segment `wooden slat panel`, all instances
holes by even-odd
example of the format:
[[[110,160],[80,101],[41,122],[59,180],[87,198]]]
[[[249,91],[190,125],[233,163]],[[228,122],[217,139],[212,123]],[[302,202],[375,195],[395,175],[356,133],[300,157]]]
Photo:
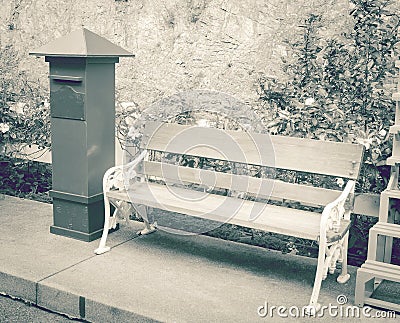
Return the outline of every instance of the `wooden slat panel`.
[[[142,184],[137,184],[135,188],[129,195],[129,200],[134,203],[147,205],[153,207],[165,210],[217,221],[225,223],[229,223],[261,230],[299,237],[300,238],[315,240],[319,237],[320,223],[320,214],[311,212],[270,205],[246,200],[212,194],[207,194],[202,192],[178,188],[171,190],[167,186],[151,183],[144,183]],[[112,191],[107,194],[110,197],[120,199],[127,199],[127,192]]]
[[[387,301],[382,300],[373,298],[371,297],[365,297],[364,300],[364,304],[366,304],[378,307],[379,308],[383,308],[388,310],[400,312],[400,305],[396,303],[394,303]],[[376,273],[374,272],[371,273],[374,274]],[[372,275],[371,275],[371,277],[375,277]]]
[[[290,137],[272,136],[273,145],[275,150],[276,164],[278,168],[288,169],[341,177],[352,179],[357,179],[358,177],[363,157],[364,147],[361,145],[304,139]]]
[[[234,191],[248,192],[255,195],[259,198],[278,200],[290,200],[313,206],[323,206],[335,200],[341,193],[341,191],[283,182],[278,180],[257,178],[248,176],[231,174],[180,166],[157,162],[152,162],[146,161],[143,165],[143,172],[144,174],[166,179],[168,183],[194,183],[212,187],[228,189]]]
[[[372,269],[379,272],[383,273],[384,272],[394,275],[398,275],[398,279],[400,280],[400,273],[398,267],[398,265],[391,264],[373,260],[367,259],[363,266],[361,266],[365,269]]]
[[[353,213],[358,214],[370,216],[379,217],[380,196],[379,194],[359,193],[361,194],[356,194]]]
[[[356,179],[358,175],[362,160],[363,145],[313,140],[309,139],[279,136],[272,136],[265,134],[259,134],[242,131],[226,131],[218,129],[179,125],[173,124],[147,123],[144,135],[144,144],[143,148],[181,154],[197,156],[271,167]]]

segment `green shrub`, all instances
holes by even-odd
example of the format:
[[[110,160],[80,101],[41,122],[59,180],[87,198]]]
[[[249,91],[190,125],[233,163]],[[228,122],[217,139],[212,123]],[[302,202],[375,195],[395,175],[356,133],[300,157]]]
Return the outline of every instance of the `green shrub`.
[[[0,86],[0,155],[13,156],[23,151],[24,146],[36,144],[41,148],[50,147],[50,131],[49,104],[44,91],[39,82],[33,82],[29,81],[24,71],[19,71],[19,64],[18,53],[14,50],[12,46],[0,47],[0,71],[2,78]]]
[[[24,151],[27,146],[37,145],[39,149],[50,149],[50,130],[49,103],[45,95],[46,91],[41,87],[39,82],[33,82],[29,81],[26,74],[19,69],[19,56],[12,46],[0,47],[0,73],[2,77],[0,84],[0,193],[19,196],[26,196],[30,194],[40,194],[49,190],[51,186],[51,173],[50,166],[34,162],[27,159],[20,159],[20,157],[31,157],[24,155]],[[47,202],[49,199],[44,197]]]
[[[400,25],[399,4],[387,1],[351,0],[353,7],[350,13],[353,23],[351,32],[341,35],[321,36],[324,25],[323,16],[310,14],[299,28],[303,31],[295,41],[288,41],[288,58],[284,58],[283,65],[287,78],[286,82],[269,77],[262,77],[259,81],[259,89],[260,99],[270,110],[272,120],[267,126],[272,133],[318,139],[360,143],[367,147],[361,177],[359,190],[366,192],[380,192],[386,188],[389,172],[384,162],[391,154],[392,143],[388,131],[389,126],[393,124],[395,107],[391,97],[395,84],[396,71],[394,63],[399,53],[396,47],[399,41],[398,29]]]

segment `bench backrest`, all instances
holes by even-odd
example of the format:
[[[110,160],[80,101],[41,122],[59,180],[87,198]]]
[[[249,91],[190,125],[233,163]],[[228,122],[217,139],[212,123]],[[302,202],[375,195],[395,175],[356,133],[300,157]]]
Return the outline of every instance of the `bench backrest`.
[[[362,145],[314,140],[310,139],[289,137],[238,131],[165,123],[150,123],[146,124],[142,142],[144,148],[149,150],[241,163],[249,165],[264,166],[288,170],[339,177],[346,179],[357,179],[361,166],[364,149]],[[303,204],[319,206],[327,204],[340,195],[340,191],[305,185],[294,184],[272,179],[245,176],[241,175],[182,166],[153,161],[146,161],[142,167],[145,174],[167,179],[206,185],[236,191],[242,191],[250,193],[262,198],[299,201]]]

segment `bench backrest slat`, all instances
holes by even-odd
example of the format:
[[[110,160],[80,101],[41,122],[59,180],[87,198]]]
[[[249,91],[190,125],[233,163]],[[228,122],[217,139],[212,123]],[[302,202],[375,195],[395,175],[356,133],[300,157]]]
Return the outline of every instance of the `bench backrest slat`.
[[[179,154],[183,154],[263,166],[341,177],[351,179],[357,179],[361,165],[363,152],[363,145],[333,142],[273,135],[253,133],[244,131],[233,131],[210,128],[181,125],[172,123],[164,123],[148,122],[145,128],[142,144],[142,148]]]
[[[319,206],[323,206],[335,200],[341,193],[341,191],[283,182],[279,180],[267,179],[246,176],[227,173],[217,172],[210,170],[180,166],[165,163],[150,161],[144,161],[142,168],[139,172],[150,176],[155,176],[164,180],[169,184],[177,183],[182,184],[193,183],[211,187],[226,189],[233,191],[247,192],[256,196],[254,197],[281,201],[286,200],[297,201],[304,205]]]

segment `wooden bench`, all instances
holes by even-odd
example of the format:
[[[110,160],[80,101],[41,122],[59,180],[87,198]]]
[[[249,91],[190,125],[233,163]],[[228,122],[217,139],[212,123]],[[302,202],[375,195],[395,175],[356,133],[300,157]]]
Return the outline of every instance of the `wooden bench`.
[[[104,175],[105,224],[99,248],[95,250],[95,254],[101,254],[111,249],[105,245],[109,229],[115,228],[118,211],[125,216],[131,213],[133,207],[144,220],[145,228],[139,234],[152,233],[156,228],[155,223],[149,223],[146,206],[231,224],[317,241],[319,245],[318,262],[312,294],[308,308],[312,310],[318,310],[318,298],[322,280],[330,273],[334,273],[337,261],[342,263],[341,272],[336,280],[340,283],[346,283],[350,277],[347,271],[347,246],[350,217],[353,208],[355,183],[362,163],[363,149],[361,145],[252,133],[244,131],[228,131],[210,128],[182,125],[171,123],[147,123],[142,140],[142,153],[127,165],[110,168]],[[267,174],[270,168],[324,175],[345,182],[344,189],[329,189],[321,187],[288,182],[266,177],[255,177],[248,173],[236,171],[238,169],[248,169]],[[230,173],[200,168],[203,160],[217,160],[232,165]],[[302,207],[294,208],[297,204],[303,206],[324,208],[322,213],[306,210]],[[193,162],[188,164],[195,167],[184,166],[174,161],[191,158]],[[295,201],[296,203],[280,203],[267,204],[266,201]],[[116,207],[114,214],[110,216],[110,203]]]

